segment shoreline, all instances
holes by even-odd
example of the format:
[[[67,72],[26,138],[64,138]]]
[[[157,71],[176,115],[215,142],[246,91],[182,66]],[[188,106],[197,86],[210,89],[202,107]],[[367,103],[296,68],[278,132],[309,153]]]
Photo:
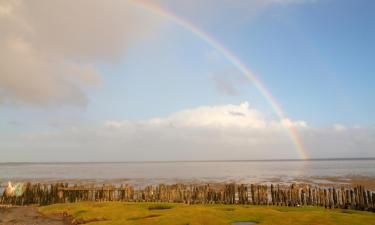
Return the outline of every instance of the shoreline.
[[[21,178],[9,180],[0,179],[0,192],[6,188],[8,180],[14,183],[39,183],[43,184],[66,183],[73,185],[103,185],[107,184],[120,185],[131,185],[137,188],[143,188],[151,185],[168,184],[166,185],[174,184],[195,185],[208,184],[220,185],[229,183],[248,184],[252,183],[255,184],[269,185],[274,184],[289,185],[293,184],[304,185],[314,185],[324,187],[343,187],[347,188],[359,186],[363,186],[371,191],[375,191],[375,177],[371,176],[313,176],[311,177],[282,177],[266,178],[262,180],[258,179],[254,179],[254,181],[249,181],[242,179],[172,179],[158,178],[154,179],[146,178],[140,178],[136,179],[132,178],[97,179],[81,179],[77,178],[69,179],[60,179],[56,178],[44,179],[23,179]]]

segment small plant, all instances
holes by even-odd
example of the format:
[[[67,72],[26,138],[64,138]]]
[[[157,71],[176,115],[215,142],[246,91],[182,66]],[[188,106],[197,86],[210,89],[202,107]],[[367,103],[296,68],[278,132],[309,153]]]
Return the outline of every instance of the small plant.
[[[348,210],[344,209],[339,212],[343,213],[352,214],[355,212]]]
[[[164,210],[173,208],[173,207],[172,205],[164,204],[154,204],[156,205],[151,205],[147,208],[150,210]]]
[[[226,208],[222,208],[223,211],[234,211],[236,209],[232,208],[228,208],[230,207]]]

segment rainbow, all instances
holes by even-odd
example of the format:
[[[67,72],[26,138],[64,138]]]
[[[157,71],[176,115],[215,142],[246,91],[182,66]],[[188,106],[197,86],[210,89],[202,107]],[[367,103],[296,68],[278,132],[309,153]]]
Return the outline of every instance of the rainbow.
[[[244,75],[247,77],[265,98],[281,121],[287,119],[286,115],[276,100],[271,93],[266,87],[245,64],[244,64],[230,51],[226,48],[219,42],[196,26],[190,22],[178,16],[164,8],[159,5],[155,4],[150,1],[138,0],[131,0],[130,3],[145,10],[153,13],[164,18],[174,22],[185,29],[189,31],[199,38],[204,41],[219,52],[230,62]],[[285,126],[292,141],[301,159],[305,159],[309,157],[306,150],[296,130],[293,126],[289,126]]]

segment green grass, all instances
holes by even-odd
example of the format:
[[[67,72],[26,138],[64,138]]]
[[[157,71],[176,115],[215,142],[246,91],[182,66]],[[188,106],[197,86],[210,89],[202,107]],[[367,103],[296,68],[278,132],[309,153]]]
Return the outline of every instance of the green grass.
[[[227,225],[235,221],[254,221],[266,225],[291,225],[295,224],[308,225],[332,225],[336,224],[345,225],[368,225],[375,224],[375,213],[358,211],[336,209],[332,210],[316,207],[297,207],[293,208],[268,206],[236,205],[194,205],[178,204],[144,203],[103,202],[102,202],[80,202],[82,203],[58,204],[43,207],[39,208],[41,212],[47,214],[67,212],[76,218],[83,219],[91,219],[95,218],[106,219],[105,221],[99,221],[91,222],[90,225],[146,225],[150,224],[155,225],[221,225]]]

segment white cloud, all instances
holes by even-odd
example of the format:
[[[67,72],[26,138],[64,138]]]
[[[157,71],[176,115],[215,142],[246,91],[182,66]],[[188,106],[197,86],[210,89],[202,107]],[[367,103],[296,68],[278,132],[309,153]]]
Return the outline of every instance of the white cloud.
[[[105,127],[107,128],[114,129],[123,127],[123,123],[118,121],[111,121],[113,120],[105,122]]]
[[[341,124],[334,124],[333,126],[334,130],[340,132],[348,130],[347,129],[347,127]]]
[[[238,105],[204,106],[192,109],[188,109],[174,113],[165,118],[154,118],[149,120],[137,122],[139,124],[146,126],[170,127],[179,128],[205,128],[209,129],[226,128],[262,129],[277,129],[291,127],[297,127],[301,128],[306,127],[306,121],[295,121],[285,118],[279,121],[266,118],[262,113],[255,109],[251,108],[248,102],[244,102]],[[127,121],[108,121],[105,125],[106,127],[115,128],[128,127],[131,122]]]
[[[305,122],[288,119],[280,120],[269,118],[259,111],[250,107],[248,103],[235,105],[203,106],[174,113],[169,116],[140,121],[125,121],[109,120],[100,127],[87,127],[76,125],[63,128],[50,128],[50,130],[32,132],[21,135],[7,134],[0,137],[0,147],[3,151],[3,161],[42,160],[50,161],[57,159],[64,161],[90,161],[113,160],[117,161],[138,160],[194,160],[235,159],[262,159],[295,158],[301,157],[290,139],[286,127],[294,127],[308,151],[308,155],[313,158],[336,157],[374,157],[375,135],[374,127],[351,128],[347,127],[345,132],[338,132],[331,128],[316,128],[307,126]]]
[[[303,128],[307,127],[307,123],[304,121],[291,121],[290,119],[286,118],[285,118],[281,120],[281,125],[283,125],[285,127],[298,127]]]
[[[116,63],[127,49],[144,37],[148,35],[158,22],[153,18],[141,14],[125,1],[117,0],[104,1],[98,0],[84,0],[70,1],[58,0],[54,1],[42,0],[29,1],[23,0],[0,0],[0,87],[1,101],[11,103],[22,103],[42,105],[55,105],[63,103],[74,105],[81,105],[87,102],[83,88],[92,86],[100,82],[100,76],[97,70],[93,65],[98,62],[103,63]]]

